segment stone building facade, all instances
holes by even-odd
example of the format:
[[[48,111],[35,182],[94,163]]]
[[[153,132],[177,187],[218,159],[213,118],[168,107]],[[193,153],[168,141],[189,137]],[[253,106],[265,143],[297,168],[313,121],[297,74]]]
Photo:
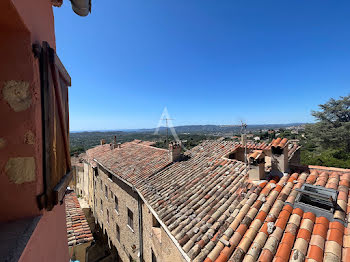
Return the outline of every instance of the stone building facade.
[[[139,234],[139,206],[137,193],[127,184],[113,176],[106,170],[99,166],[94,177],[95,194],[93,214],[97,222],[108,237],[111,244],[115,246],[122,261],[138,261],[138,254],[140,245]]]
[[[186,261],[182,254],[174,244],[169,235],[160,224],[161,222],[156,216],[155,211],[150,209],[150,206],[146,204],[140,193],[133,184],[128,181],[129,179],[116,174],[115,169],[104,167],[105,161],[101,161],[101,156],[117,150],[113,146],[108,149],[109,145],[99,145],[81,156],[84,163],[82,169],[77,168],[76,177],[77,182],[75,190],[78,194],[82,193],[82,197],[88,201],[95,218],[95,222],[99,224],[104,234],[108,237],[109,245],[116,248],[119,256],[122,261],[140,261],[140,257],[144,261]],[[142,141],[137,141],[138,145],[121,145],[124,151],[135,150],[141,155],[140,151],[146,150],[145,155],[155,153],[155,157],[160,159],[154,163],[163,162],[155,171],[151,168],[147,159],[134,162],[134,173],[136,167],[141,169],[146,163],[148,171],[142,174],[148,176],[172,162],[172,155],[168,151],[149,146],[149,142],[146,144],[141,144]],[[178,146],[173,147],[179,152]],[[126,170],[123,174],[127,174]]]
[[[346,246],[348,236],[343,223],[349,219],[350,211],[345,209],[350,182],[350,170],[308,166],[301,166],[295,161],[299,171],[293,166],[293,173],[288,170],[293,159],[298,157],[299,146],[279,137],[270,144],[248,144],[250,163],[256,160],[259,167],[259,175],[255,177],[251,167],[240,159],[234,159],[243,146],[239,143],[231,141],[205,141],[187,152],[176,161],[169,152],[137,143],[123,144],[93,156],[93,210],[96,221],[108,237],[110,245],[116,248],[122,261],[177,261],[211,262],[216,261],[256,261],[283,257],[284,262],[295,253],[306,259],[313,259],[313,251],[308,252],[304,249],[300,249],[299,243],[305,243],[302,234],[296,234],[292,244],[285,255],[285,238],[278,239],[277,249],[270,249],[270,239],[275,236],[268,229],[269,225],[279,225],[280,216],[288,216],[282,220],[286,223],[293,224],[297,215],[301,226],[314,220],[316,224],[324,223],[329,233],[324,236],[325,246],[321,256],[327,258],[333,257],[346,262],[350,252],[350,248]],[[326,214],[314,213],[308,209],[299,209],[300,194],[310,194],[306,190],[297,190],[306,185],[315,187],[322,192],[326,190],[338,190],[340,196],[335,203],[342,208]],[[264,167],[267,158],[278,157],[280,165]],[[338,230],[344,238],[344,247],[340,237],[336,244],[331,236],[334,229]],[[337,249],[331,249],[332,244],[337,245]],[[315,235],[310,228],[309,235]],[[305,204],[317,206],[311,202]],[[315,249],[311,244],[310,250]]]

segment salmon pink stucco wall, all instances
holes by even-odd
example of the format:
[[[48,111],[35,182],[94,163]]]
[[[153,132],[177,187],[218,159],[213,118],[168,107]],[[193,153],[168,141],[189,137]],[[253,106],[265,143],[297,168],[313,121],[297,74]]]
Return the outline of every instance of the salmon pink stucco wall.
[[[0,0],[0,117],[0,222],[7,222],[30,217],[41,216],[39,221],[22,254],[20,261],[69,261],[64,204],[55,206],[52,211],[39,210],[37,203],[37,196],[43,193],[42,143],[41,100],[40,85],[39,62],[34,56],[32,50],[32,44],[47,41],[51,47],[55,49],[54,17],[50,0]]]
[[[1,59],[0,68],[0,117],[1,121],[0,136],[0,200],[0,222],[10,221],[25,217],[30,217],[42,214],[37,205],[37,196],[43,192],[42,155],[42,132],[39,64],[32,51],[32,44],[46,41],[55,48],[54,20],[52,7],[49,0],[24,1],[20,0],[0,0],[0,55]]]
[[[62,205],[55,206],[53,210],[49,212],[44,212],[43,216],[40,220],[20,258],[19,262],[35,262],[39,261],[62,262],[68,262],[69,260],[68,245],[66,229],[65,206],[64,202]]]

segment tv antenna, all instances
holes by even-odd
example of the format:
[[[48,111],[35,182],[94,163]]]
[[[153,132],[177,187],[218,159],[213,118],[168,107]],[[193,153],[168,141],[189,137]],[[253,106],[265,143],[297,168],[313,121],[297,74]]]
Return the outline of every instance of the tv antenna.
[[[247,137],[246,136],[246,132],[247,124],[245,123],[241,120],[241,135],[243,136],[242,138],[242,142],[244,146],[244,159],[246,166],[247,164],[247,140],[246,142]]]
[[[165,119],[166,123],[166,145],[167,147],[169,142],[168,139],[168,129],[169,131],[168,122],[170,120],[174,120],[174,119],[166,117],[162,119],[160,119],[164,121]]]

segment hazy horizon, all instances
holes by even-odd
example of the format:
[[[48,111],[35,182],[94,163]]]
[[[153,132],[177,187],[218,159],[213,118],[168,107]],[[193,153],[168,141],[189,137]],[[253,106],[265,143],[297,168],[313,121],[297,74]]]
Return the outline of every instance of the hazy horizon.
[[[312,122],[311,110],[315,110],[330,99],[348,95],[350,82],[350,35],[348,31],[350,24],[350,1],[311,1],[230,1],[183,0],[171,1],[148,0],[120,1],[94,1],[92,13],[86,17],[79,17],[72,11],[70,1],[64,1],[62,8],[54,8],[57,52],[72,79],[72,85],[69,90],[70,124],[72,130],[90,130],[131,129],[156,126],[163,110],[166,106],[176,125],[203,124],[238,124],[241,120],[252,123]]]
[[[88,132],[106,132],[121,131],[125,131],[125,132],[129,131],[148,130],[157,128],[156,126],[154,127],[147,127],[135,128],[115,129],[100,129],[92,130],[94,129],[88,130],[70,130],[71,133]],[[247,124],[249,128],[249,126],[261,126],[259,125],[265,126],[263,125],[270,126],[275,126],[273,125],[279,126],[279,125],[283,126],[294,125],[299,125],[308,124],[312,122],[306,123],[296,123],[292,122],[290,123],[277,123],[257,124]],[[187,126],[237,126],[237,127],[241,124],[231,124],[233,125],[227,124],[229,125],[221,124],[204,124],[206,125],[198,124],[191,124],[187,125],[175,125],[174,128],[182,127]],[[163,126],[163,125],[158,128],[164,128],[167,126]]]

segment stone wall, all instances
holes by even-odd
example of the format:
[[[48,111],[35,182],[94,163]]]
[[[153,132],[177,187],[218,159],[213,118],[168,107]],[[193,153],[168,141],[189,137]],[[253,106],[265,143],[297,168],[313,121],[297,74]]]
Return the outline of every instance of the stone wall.
[[[95,206],[94,215],[101,228],[102,228],[104,233],[108,235],[109,240],[117,249],[122,261],[129,261],[129,255],[135,261],[139,261],[138,255],[139,249],[139,227],[138,204],[138,195],[127,185],[118,179],[109,175],[107,171],[99,167],[98,170],[98,176],[93,178],[96,182],[95,193]],[[133,230],[128,225],[128,207],[133,214]],[[116,223],[119,227],[120,231],[120,241],[117,240]],[[117,196],[118,200],[118,212],[115,208],[115,201],[114,196]],[[107,198],[105,191],[107,185]],[[107,209],[109,214],[109,223],[108,220]],[[102,211],[101,208],[101,199],[102,201]]]
[[[152,252],[156,255],[157,261],[166,262],[179,262],[186,261],[185,259],[175,245],[166,232],[161,226],[157,227],[153,227],[153,215],[149,209],[148,209],[147,205],[143,204],[143,239],[144,261],[148,262],[152,262]]]
[[[83,180],[84,182],[84,168],[79,166],[77,166],[75,167],[76,171],[75,173],[76,177],[75,179],[76,181],[76,185],[75,191],[78,196],[82,196],[84,193],[83,189],[84,185]]]

